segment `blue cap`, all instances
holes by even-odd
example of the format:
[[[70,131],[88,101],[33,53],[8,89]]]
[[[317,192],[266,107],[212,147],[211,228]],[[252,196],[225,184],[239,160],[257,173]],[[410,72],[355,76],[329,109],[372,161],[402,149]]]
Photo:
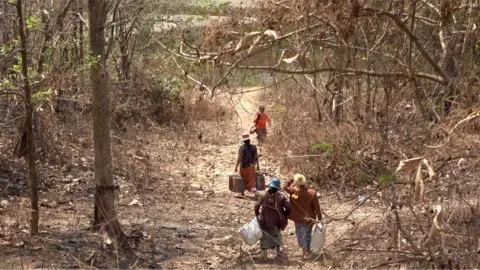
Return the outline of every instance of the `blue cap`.
[[[280,180],[278,178],[275,178],[271,179],[271,180],[269,184],[269,187],[276,188],[276,189],[280,189],[280,184],[281,186]]]

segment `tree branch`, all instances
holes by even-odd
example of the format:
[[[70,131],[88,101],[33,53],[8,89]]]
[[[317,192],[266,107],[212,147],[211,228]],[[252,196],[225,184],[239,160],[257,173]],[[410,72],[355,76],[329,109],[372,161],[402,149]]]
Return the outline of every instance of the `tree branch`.
[[[413,32],[402,22],[398,15],[390,13],[385,11],[379,10],[372,8],[363,8],[364,11],[369,15],[373,14],[378,15],[382,15],[387,17],[391,19],[402,31],[406,33],[413,42],[422,55],[428,62],[435,71],[440,75],[443,80],[440,84],[448,86],[451,82],[451,79],[443,69],[439,65],[434,59],[431,54],[428,53],[425,48],[420,42]]]
[[[442,143],[438,145],[432,146],[425,146],[428,148],[434,149],[439,148],[445,145],[450,141],[451,135],[458,127],[464,123],[480,117],[480,110],[470,114],[470,115],[460,121],[448,132],[447,139]]]
[[[4,127],[18,120],[25,118],[25,116],[21,116],[17,117],[11,120],[1,124],[0,123],[0,127]]]
[[[431,74],[418,72],[413,72],[412,74],[399,72],[377,72],[373,71],[356,69],[348,68],[343,69],[339,68],[335,68],[329,67],[313,69],[293,70],[288,70],[270,66],[246,66],[238,65],[235,67],[242,69],[258,70],[262,70],[286,74],[300,74],[300,75],[331,72],[343,73],[346,75],[363,75],[375,77],[388,78],[411,78],[411,76],[429,80],[444,85],[445,83],[443,78]],[[233,64],[226,62],[221,61],[221,63],[228,66],[232,66]]]
[[[175,59],[174,60],[174,61],[178,68],[182,71],[183,75],[200,86],[200,88],[206,89],[211,97],[212,95],[213,97],[213,90],[208,87],[200,81],[191,76],[184,70],[181,67]]]
[[[25,101],[25,97],[21,94],[16,92],[8,91],[2,91],[1,90],[0,95],[12,95],[17,96],[21,98],[24,103]]]
[[[16,2],[8,1],[4,0],[0,0],[0,3],[8,4],[14,6],[12,7],[17,7],[17,6]]]

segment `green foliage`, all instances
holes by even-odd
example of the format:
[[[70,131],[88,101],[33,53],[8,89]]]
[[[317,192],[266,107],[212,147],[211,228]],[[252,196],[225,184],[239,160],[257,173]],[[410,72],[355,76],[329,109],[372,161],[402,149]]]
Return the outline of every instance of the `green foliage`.
[[[398,177],[394,174],[385,174],[379,177],[379,184],[382,185],[386,185],[391,184],[395,182],[396,182],[397,178]]]
[[[26,26],[28,29],[32,29],[39,28],[41,25],[41,20],[38,18],[34,16],[28,16],[26,19]]]
[[[369,176],[364,172],[360,172],[356,175],[355,180],[355,184],[359,186],[365,186],[369,184]]]
[[[39,105],[49,100],[53,93],[54,92],[50,89],[49,89],[42,91],[38,91],[38,92],[32,95],[32,100],[33,104],[38,105]]]
[[[192,26],[195,18],[195,16],[188,16],[184,22],[184,24],[188,27]]]
[[[181,87],[184,81],[176,77],[170,78],[158,78],[154,80],[154,86],[152,90],[152,97],[153,101],[157,103],[163,101],[161,100],[165,98],[172,99],[176,100],[180,98],[180,93]]]
[[[4,78],[0,83],[0,89],[11,89],[15,88],[15,84],[11,82],[12,81],[7,78]]]
[[[16,74],[21,74],[22,70],[22,58],[18,57],[17,58],[17,63],[11,67],[13,68],[9,69]]]
[[[3,44],[0,49],[0,55],[5,56],[9,54],[12,50],[12,48],[6,44]]]
[[[85,64],[90,68],[91,68],[98,65],[100,62],[100,56],[96,56],[89,54],[88,53],[85,57]]]
[[[199,0],[197,3],[198,6],[202,8],[214,8],[216,5],[216,1],[212,0]]]
[[[218,4],[218,9],[221,11],[229,11],[229,10],[231,6],[231,2],[229,1],[225,1]]]
[[[15,48],[19,48],[20,46],[20,41],[18,36],[17,39],[13,39],[11,43],[9,44],[6,43],[4,44],[0,47],[0,55],[5,56],[13,52]]]
[[[316,153],[319,149],[320,150],[324,151],[328,153],[332,153],[333,151],[333,145],[328,143],[318,143],[314,145],[313,145],[310,150],[312,153]]]

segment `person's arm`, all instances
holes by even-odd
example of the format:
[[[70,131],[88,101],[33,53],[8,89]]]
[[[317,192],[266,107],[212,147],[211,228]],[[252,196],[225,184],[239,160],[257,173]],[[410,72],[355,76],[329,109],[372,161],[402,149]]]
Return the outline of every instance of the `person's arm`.
[[[254,161],[255,159],[254,166],[256,163],[257,169],[258,170],[260,170],[259,161],[258,152],[256,146],[254,146],[253,149]]]
[[[237,162],[236,160],[235,170],[233,171],[237,172],[238,171],[238,167],[243,157],[243,153],[242,148],[241,146],[238,153]]]
[[[266,118],[266,120],[269,126],[271,126],[272,125],[272,121],[268,114],[265,114]]]
[[[285,196],[283,196],[282,205],[285,211],[286,216],[288,217],[290,215],[291,211],[291,209],[290,204]]]
[[[253,123],[251,127],[251,129],[253,128],[257,128],[256,127],[258,121],[259,115],[260,114],[256,113],[254,119],[253,118]]]
[[[256,203],[254,207],[255,216],[257,216],[258,217],[260,213],[260,207],[262,203],[263,199],[263,197],[261,196]]]
[[[293,187],[291,187],[292,183],[293,183],[294,179],[291,179],[285,183],[283,187],[283,191],[284,189],[287,193],[292,194],[296,193],[297,192],[297,188]]]
[[[257,121],[258,122],[260,115],[258,112],[255,114],[255,116],[253,120],[254,125],[256,125]]]
[[[318,197],[317,196],[315,191],[314,193],[313,200],[313,204],[315,212],[317,216],[318,221],[319,220],[322,220],[322,214],[320,206]]]

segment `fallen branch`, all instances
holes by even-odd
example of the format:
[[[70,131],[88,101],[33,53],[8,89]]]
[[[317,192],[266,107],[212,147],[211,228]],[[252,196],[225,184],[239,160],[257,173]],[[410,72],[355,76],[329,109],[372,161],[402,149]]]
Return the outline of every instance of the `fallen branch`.
[[[348,248],[343,250],[346,250],[344,251],[361,252],[365,252],[384,253],[393,253],[411,255],[419,255],[409,251],[396,250],[372,249],[366,249],[352,248]]]
[[[384,185],[378,187],[368,195],[361,201],[351,210],[345,215],[344,216],[339,218],[335,218],[330,216],[324,212],[323,211],[324,216],[328,217],[328,220],[324,221],[324,224],[328,224],[332,222],[333,221],[341,221],[346,220],[352,222],[354,221],[348,218],[355,212],[355,211],[372,197],[380,191],[384,189],[390,185]],[[316,219],[312,219],[313,222],[321,222],[321,221]]]
[[[18,120],[25,118],[25,116],[19,116],[21,117],[17,117],[7,122],[0,124],[0,127],[4,127]]]
[[[405,262],[417,261],[424,260],[424,258],[416,257],[405,257],[407,258],[403,258],[395,260],[391,260],[380,263],[373,266],[369,267],[369,269],[383,268],[387,268],[385,266],[389,265],[394,264]]]
[[[439,171],[445,167],[447,163],[451,161],[460,159],[465,158],[478,158],[480,157],[480,153],[475,153],[471,154],[465,154],[453,156],[450,156],[446,158],[443,158],[435,160],[435,162],[438,162],[443,161],[441,165],[436,168],[437,171]]]
[[[451,135],[459,126],[467,122],[480,117],[480,110],[470,114],[470,115],[460,121],[449,131],[447,135],[447,139],[442,143],[438,145],[432,146],[426,146],[427,148],[436,149],[442,147],[448,143],[450,141]]]
[[[325,155],[307,155],[295,156],[291,156],[289,155],[285,157],[280,157],[284,159],[297,158],[303,158],[318,157],[322,157]]]

